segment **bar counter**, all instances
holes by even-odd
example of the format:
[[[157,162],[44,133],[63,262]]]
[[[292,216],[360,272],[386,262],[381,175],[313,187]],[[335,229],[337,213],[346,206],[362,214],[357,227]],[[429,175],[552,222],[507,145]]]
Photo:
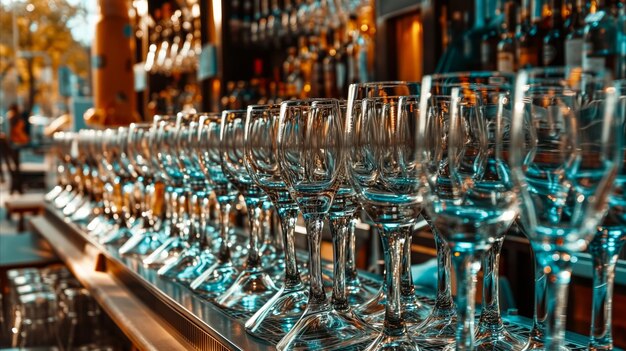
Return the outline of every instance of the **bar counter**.
[[[252,314],[222,310],[177,282],[158,276],[155,269],[145,268],[137,259],[122,257],[114,250],[107,249],[75,224],[65,219],[59,211],[48,205],[43,216],[32,218],[31,223],[33,231],[46,239],[76,277],[92,294],[104,310],[137,348],[144,350],[176,350],[180,349],[257,351],[274,350],[274,345],[245,333],[244,323]],[[509,331],[527,333],[530,323],[527,318],[509,314],[505,319]],[[586,350],[587,338],[579,334],[567,333],[567,346],[572,350]],[[362,280],[365,284],[377,284],[380,277],[364,272]],[[424,295],[419,299],[428,304],[432,303],[432,299]],[[333,271],[328,262],[324,271]]]

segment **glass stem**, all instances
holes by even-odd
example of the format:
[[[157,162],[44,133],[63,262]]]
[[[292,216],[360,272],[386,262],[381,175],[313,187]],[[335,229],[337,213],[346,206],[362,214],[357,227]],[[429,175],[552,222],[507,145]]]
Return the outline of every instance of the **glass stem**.
[[[297,220],[298,212],[297,208],[281,209],[281,221],[283,241],[284,245],[285,263],[285,288],[292,288],[301,284],[301,278],[298,270],[295,246],[295,229]]]
[[[321,241],[323,225],[323,216],[319,215],[307,216],[305,219],[307,229],[309,248],[309,261],[310,283],[309,306],[323,305],[327,299],[324,291],[322,279],[321,254]]]
[[[471,251],[462,251],[454,253],[452,260],[454,265],[457,280],[457,292],[456,296],[457,314],[456,350],[473,350],[475,337],[474,332],[475,299],[477,275],[480,268],[480,262],[476,257],[476,253]]]
[[[442,238],[437,229],[433,226],[431,226],[435,241],[437,257],[437,294],[434,309],[435,312],[441,315],[449,315],[455,313],[454,302],[451,289],[451,253],[450,248],[446,241]]]
[[[534,305],[533,324],[529,334],[530,344],[536,344],[543,345],[545,338],[545,326],[547,306],[546,307],[547,299],[547,285],[546,276],[544,272],[543,266],[533,248],[531,245],[531,252],[534,258],[534,278],[535,282],[534,297]]]
[[[218,253],[217,254],[217,259],[222,263],[229,262],[231,258],[229,237],[230,223],[230,215],[232,204],[228,202],[223,202],[219,204],[220,214],[219,216],[220,220],[220,235],[221,241]]]
[[[262,242],[262,246],[269,247],[273,246],[272,229],[272,207],[270,203],[264,200],[261,218]]]
[[[346,246],[347,244],[346,257],[346,281],[348,285],[356,286],[359,285],[358,275],[356,267],[356,237],[355,233],[357,220],[355,214],[349,218],[347,231]]]
[[[184,241],[188,241],[194,234],[193,226],[190,221],[188,217],[192,216],[189,205],[190,201],[189,195],[191,194],[191,189],[187,188],[181,188],[177,200],[177,209],[178,209],[177,213],[179,220],[179,235]]]
[[[598,233],[590,244],[589,251],[592,255],[593,261],[593,304],[590,333],[589,349],[594,350],[613,350],[612,325],[612,301],[614,284],[615,272],[618,256],[624,244],[624,240],[618,240],[623,234],[623,230],[619,228],[602,228],[602,232]],[[618,231],[614,236],[610,231]]]
[[[253,201],[248,201],[246,205],[248,209],[248,213],[250,225],[250,232],[248,254],[246,263],[247,269],[256,269],[261,267],[261,263],[260,248],[262,236],[261,219],[263,212],[262,206],[263,202],[258,200]]]
[[[403,248],[404,248],[402,258],[402,281],[401,290],[402,296],[414,298],[415,296],[415,290],[413,282],[411,264],[411,253],[412,231],[412,227],[404,227],[401,229],[405,232],[406,242]]]
[[[346,295],[345,285],[346,273],[346,240],[349,232],[350,216],[332,216],[329,221],[333,244],[334,264],[333,286],[332,303],[334,309],[340,311],[347,310],[349,307]]]
[[[407,241],[406,231],[399,227],[389,228],[383,227],[381,238],[383,242],[383,247],[388,247],[389,260],[385,260],[386,282],[386,286],[387,290],[383,331],[386,335],[397,336],[403,335],[406,330],[401,314],[402,257],[404,253],[404,247]]]
[[[546,272],[546,307],[547,305],[545,324],[545,350],[554,351],[560,351],[563,347],[564,343],[568,287],[571,277],[572,266],[570,254],[564,252],[544,251],[539,248],[535,248],[535,255],[537,255]]]
[[[499,266],[500,254],[504,239],[503,237],[496,240],[483,256],[483,260],[482,264],[483,270],[483,287],[482,308],[479,325],[479,333],[497,333],[504,328],[501,318],[499,302]]]

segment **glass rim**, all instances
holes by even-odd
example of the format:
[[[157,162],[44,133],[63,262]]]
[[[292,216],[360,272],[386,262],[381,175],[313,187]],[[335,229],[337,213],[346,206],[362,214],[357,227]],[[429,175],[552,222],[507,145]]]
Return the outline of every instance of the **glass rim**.
[[[419,85],[422,83],[419,81],[414,81],[394,80],[390,80],[386,81],[377,81],[367,82],[355,83],[351,83],[350,86],[361,87],[379,86],[382,87],[393,87],[398,86],[416,84],[414,85]]]
[[[472,78],[472,77],[477,78],[504,77],[509,77],[513,82],[516,77],[516,73],[511,73],[496,71],[461,71],[459,72],[439,73],[424,75],[424,78],[429,77],[434,80],[435,79],[439,79],[463,77]]]
[[[579,73],[581,77],[584,76],[596,80],[603,80],[609,82],[613,82],[614,80],[610,71],[604,69],[596,70],[586,69],[580,66],[557,66],[553,67],[538,67],[523,69],[518,72],[518,80],[521,75],[525,75],[527,80],[531,79],[540,81],[545,79],[547,81],[560,78],[562,79],[567,77],[573,73]],[[546,74],[547,76],[543,77],[542,74]],[[554,76],[548,76],[553,74]]]
[[[305,98],[307,99],[302,99],[288,100],[281,102],[280,106],[286,106],[290,107],[297,106],[311,106],[315,103],[316,104],[328,104],[339,103],[339,99],[335,98]]]
[[[246,111],[250,112],[254,110],[255,111],[261,111],[275,109],[280,109],[280,104],[255,104],[251,105],[248,105]]]

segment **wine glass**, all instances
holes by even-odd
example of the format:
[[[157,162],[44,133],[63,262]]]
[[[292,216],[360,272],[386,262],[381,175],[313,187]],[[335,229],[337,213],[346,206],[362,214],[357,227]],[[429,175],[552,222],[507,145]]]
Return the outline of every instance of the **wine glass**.
[[[68,165],[65,161],[65,148],[63,147],[64,135],[65,132],[55,132],[52,137],[52,151],[55,156],[56,164],[57,183],[44,197],[45,202],[53,202],[58,197],[65,193],[67,185],[67,179]]]
[[[106,130],[103,135],[104,140],[103,145],[103,157],[109,177],[110,181],[105,188],[105,192],[109,193],[111,197],[109,203],[112,208],[113,217],[116,223],[114,227],[106,233],[99,236],[99,242],[104,245],[111,245],[116,246],[121,245],[132,236],[129,222],[131,218],[130,204],[128,183],[129,175],[124,168],[122,157],[123,149],[122,139],[127,136],[127,127],[120,127]]]
[[[153,197],[157,195],[154,184],[156,178],[154,170],[152,166],[150,144],[150,134],[153,128],[153,123],[133,123],[129,125],[128,142],[128,152],[131,163],[136,176],[142,187],[141,191],[144,195],[141,204],[141,220],[143,225],[144,231],[134,236],[122,245],[118,251],[120,255],[124,255],[145,257],[153,252],[162,244],[164,234],[156,229],[157,218],[155,218],[155,212],[152,205]]]
[[[95,160],[96,164],[94,168],[95,175],[94,179],[97,185],[96,189],[99,199],[99,201],[94,210],[93,217],[86,226],[86,230],[92,235],[97,237],[109,231],[115,225],[110,198],[112,192],[106,191],[109,183],[111,182],[110,174],[107,169],[107,163],[104,155],[105,131],[101,130],[95,130],[94,143],[92,152],[95,156]]]
[[[280,117],[277,138],[277,157],[281,173],[292,197],[297,203],[306,224],[309,246],[309,261],[310,285],[308,305],[302,317],[277,345],[277,350],[318,348],[327,349],[342,349],[351,344],[364,344],[371,333],[363,323],[352,316],[346,302],[337,299],[338,294],[334,293],[332,304],[328,301],[322,282],[321,251],[321,236],[325,218],[328,214],[339,186],[339,175],[344,165],[344,149],[341,124],[342,120],[338,100],[333,99],[290,100],[281,104]],[[335,290],[343,283],[335,281]],[[335,239],[335,249],[339,245]],[[345,248],[339,248],[338,254]]]
[[[399,84],[370,90],[360,101],[349,100],[345,134],[348,153],[348,173],[356,191],[361,206],[381,232],[381,238],[387,257],[385,261],[385,280],[386,296],[384,321],[382,330],[373,342],[368,346],[368,350],[392,349],[397,350],[419,350],[417,342],[407,332],[404,310],[421,315],[413,320],[423,320],[430,310],[420,306],[415,310],[402,306],[403,264],[405,249],[422,208],[421,188],[423,184],[420,180],[421,165],[413,160],[415,146],[417,142],[414,131],[414,126],[418,119],[418,109],[415,105],[409,110],[400,109],[399,104],[405,93],[416,102],[416,95],[410,95],[413,89],[417,90],[418,86],[411,84]],[[355,110],[354,103],[360,103],[360,110]],[[353,91],[359,86],[351,85],[351,99]]]
[[[244,162],[253,181],[266,193],[273,203],[280,220],[284,247],[284,266],[283,285],[277,293],[246,322],[245,326],[247,332],[255,336],[277,343],[293,326],[302,315],[306,307],[308,298],[307,290],[301,279],[298,267],[295,249],[295,227],[298,215],[298,208],[296,203],[290,195],[286,184],[280,172],[276,155],[278,146],[276,141],[279,123],[280,109],[279,105],[255,105],[248,106],[244,133],[244,147],[245,155]]]
[[[74,182],[74,174],[76,170],[73,163],[73,152],[75,156],[74,141],[76,137],[76,133],[72,132],[61,132],[56,134],[58,137],[58,149],[62,160],[63,168],[62,166],[63,174],[61,179],[65,184],[63,191],[52,200],[53,205],[58,209],[62,209],[66,205],[75,197],[76,189]]]
[[[332,213],[341,211],[340,203],[336,198],[345,199],[350,208],[347,224],[345,222],[346,237],[340,240],[345,240],[345,259],[345,263],[342,263],[345,272],[343,280],[345,281],[346,297],[350,306],[358,306],[373,298],[377,292],[361,283],[356,266],[356,227],[361,210],[354,189],[347,176],[345,169],[341,174],[339,191],[330,211]],[[339,105],[341,113],[345,122],[345,118],[347,111],[347,100],[340,100]]]
[[[513,119],[511,125],[511,144],[510,153],[512,168],[512,177],[522,202],[519,222],[530,239],[538,266],[543,267],[546,277],[547,310],[544,322],[545,330],[545,341],[531,337],[527,348],[533,348],[543,341],[545,349],[556,350],[563,347],[567,291],[575,254],[585,248],[596,232],[596,227],[605,214],[607,197],[615,180],[619,163],[624,161],[620,145],[623,129],[614,113],[616,98],[607,73],[585,71],[578,67],[558,67],[522,71],[517,76]]]
[[[367,123],[362,118],[362,101],[366,98],[392,96],[396,106],[400,96],[417,95],[419,91],[419,84],[410,82],[376,82],[372,83],[353,84],[350,88],[346,115],[349,123]],[[411,324],[420,324],[426,316],[427,309],[421,305],[414,292],[410,267],[410,255],[406,255],[409,251],[405,249],[402,253],[401,268],[401,297],[400,301],[404,322]],[[384,320],[389,278],[388,276],[391,256],[385,239],[381,237],[384,261],[386,269],[384,273],[383,282],[377,294],[367,301],[355,307],[355,313],[371,325],[382,328]],[[359,172],[367,172],[364,165],[356,163],[353,170],[348,165],[348,172],[352,178],[351,182],[360,181],[367,178],[358,178]],[[368,199],[364,198],[359,200],[361,206],[378,227],[380,223],[368,212],[376,210],[372,207],[366,208],[364,202]],[[415,214],[416,218],[406,219],[408,224],[411,228],[407,229],[410,234],[414,230],[413,226],[417,221],[419,212]],[[374,133],[370,130],[354,130],[362,134],[364,148],[368,147],[366,143],[369,136],[362,133]],[[359,159],[361,151],[353,150],[355,160]],[[368,123],[376,123],[371,119]],[[410,240],[410,235],[405,239]]]
[[[612,300],[615,271],[618,256],[626,241],[626,167],[624,163],[626,159],[626,80],[619,80],[614,82],[618,99],[615,111],[615,116],[618,127],[622,132],[621,136],[622,150],[620,171],[614,184],[613,193],[609,195],[607,216],[602,223],[589,246],[589,251],[593,258],[593,296],[589,348],[595,350],[613,350],[612,325]]]
[[[77,195],[63,208],[62,213],[67,217],[71,217],[74,222],[82,222],[91,211],[91,203],[89,193],[91,187],[89,179],[90,171],[90,162],[88,150],[91,137],[91,130],[83,129],[76,134],[75,146],[77,155],[76,158],[76,167],[75,181],[77,185]]]
[[[166,211],[165,215],[168,225],[166,231],[168,236],[159,247],[143,260],[144,265],[155,267],[161,267],[175,260],[182,251],[188,247],[188,242],[182,237],[185,233],[185,200],[184,177],[179,165],[174,141],[176,130],[176,116],[170,115],[155,115],[153,121],[153,127],[150,134],[150,146],[153,164],[158,173],[166,183],[165,193]]]
[[[192,133],[192,124],[199,121],[200,115],[179,113],[176,119],[171,141],[173,153],[172,157],[175,161],[175,165],[182,174],[183,190],[179,197],[179,204],[181,211],[181,220],[183,224],[181,240],[185,241],[184,248],[176,257],[165,264],[156,272],[160,275],[184,282],[190,282],[194,280],[208,267],[216,261],[209,249],[206,240],[206,229],[201,200],[208,197],[206,180],[204,175],[192,160],[187,152],[188,142]]]
[[[263,266],[260,252],[262,236],[261,218],[264,202],[267,201],[267,196],[263,190],[254,183],[244,163],[245,154],[244,149],[244,133],[247,110],[225,110],[222,115],[220,137],[220,147],[222,167],[226,176],[244,198],[247,210],[250,227],[248,254],[247,259],[239,275],[229,288],[216,301],[217,305],[230,309],[249,312],[256,311],[262,307],[278,290],[267,270]]]
[[[197,142],[197,147],[196,151],[200,167],[214,192],[219,206],[219,215],[220,231],[217,249],[215,253],[217,261],[190,284],[192,290],[208,298],[215,298],[225,291],[232,284],[239,274],[233,263],[233,254],[240,250],[230,250],[235,235],[231,235],[230,229],[230,213],[239,195],[237,190],[226,175],[222,166],[220,143],[221,123],[222,118],[221,114],[203,113],[198,121]]]
[[[468,72],[429,76],[429,90],[428,113],[437,114],[445,124],[451,111],[451,90],[456,87],[475,90],[481,97],[480,113],[486,118],[487,132],[491,133],[501,119],[507,127],[510,122],[512,92],[514,76],[496,72]],[[481,313],[477,330],[475,349],[493,349],[496,344],[499,350],[520,349],[524,342],[521,338],[508,332],[502,321],[499,305],[499,259],[505,232],[501,230],[482,257],[483,275],[483,292]],[[454,336],[453,326],[456,323],[454,305],[449,294],[440,294],[444,299],[437,298],[433,312],[427,321],[415,328],[419,339],[429,344],[443,344],[451,341]],[[442,258],[449,262],[449,249],[443,247],[448,245],[436,225],[432,225],[436,244],[443,253]],[[494,152],[490,152],[487,158],[486,175],[497,181],[499,174],[495,170],[498,160]],[[447,183],[439,180],[436,191],[446,191]],[[445,287],[440,283],[439,289],[449,289],[449,286]],[[490,145],[490,151],[495,147]],[[431,219],[426,215],[427,221]]]
[[[450,247],[457,280],[457,321],[456,344],[448,349],[467,350],[474,349],[474,317],[476,278],[480,265],[479,257],[507,230],[517,215],[518,200],[509,176],[509,168],[502,152],[503,146],[508,144],[505,132],[507,125],[504,106],[510,101],[505,92],[493,96],[489,87],[466,83],[449,89],[449,113],[442,113],[438,108],[440,100],[437,89],[433,89],[432,81],[438,78],[427,76],[423,81],[420,109],[422,115],[418,129],[418,137],[425,141],[417,152],[425,165],[424,177],[429,186],[425,194],[425,208],[434,225]],[[490,107],[491,103],[496,105],[495,112]],[[446,90],[440,92],[446,95]]]

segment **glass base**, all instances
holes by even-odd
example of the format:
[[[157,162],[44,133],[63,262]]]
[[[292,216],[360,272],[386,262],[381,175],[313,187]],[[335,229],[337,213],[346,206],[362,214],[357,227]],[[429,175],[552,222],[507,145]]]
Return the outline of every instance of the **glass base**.
[[[228,309],[245,312],[252,312],[257,311],[266,304],[278,290],[269,274],[261,269],[247,269],[241,272],[230,288],[223,293],[220,297],[216,299],[215,303],[220,306]]]
[[[119,254],[123,256],[128,256],[145,257],[149,255],[161,246],[162,244],[161,236],[157,233],[152,232],[150,233],[140,234],[132,237],[122,245],[118,251]]]
[[[63,207],[62,211],[63,215],[68,217],[72,215],[82,206],[86,203],[89,203],[88,199],[87,199],[83,196],[79,194],[78,194],[70,201]]]
[[[188,247],[187,241],[182,240],[180,237],[176,236],[167,238],[160,247],[143,260],[143,264],[150,267],[159,267],[164,265],[175,259],[182,251]]]
[[[374,290],[367,287],[359,281],[358,277],[357,279],[346,281],[346,292],[348,301],[351,306],[359,306],[371,299],[376,295],[377,291]]]
[[[411,326],[409,330],[414,337],[414,339],[419,341],[421,345],[425,345],[435,347],[439,347],[455,342],[457,324],[456,311],[455,309],[447,309],[445,310],[433,310],[426,320],[425,320],[420,324]]]
[[[208,250],[204,250],[199,253],[194,261],[194,263],[182,269],[174,278],[175,280],[184,284],[188,285],[196,279],[205,271],[213,265],[216,261],[216,259],[212,252]]]
[[[276,344],[289,332],[301,317],[306,309],[308,300],[308,290],[304,284],[299,284],[290,288],[282,287],[271,299],[248,320],[245,325],[247,332],[252,335],[258,337]]]
[[[85,229],[92,235],[97,237],[106,233],[113,229],[114,225],[113,221],[107,218],[103,215],[93,218],[86,226]]]
[[[75,223],[84,223],[90,216],[93,212],[93,204],[89,201],[87,200],[78,207],[75,212],[71,215],[70,220]]]
[[[527,341],[523,338],[519,337],[508,332],[503,326],[497,330],[488,330],[490,329],[481,330],[479,325],[474,345],[476,350],[481,351],[499,350],[506,351],[519,350],[523,348]]]
[[[355,308],[354,312],[367,323],[378,329],[382,329],[385,315],[386,296],[382,288],[372,298],[363,304]],[[428,318],[431,310],[419,302],[416,296],[402,296],[401,298],[402,316],[407,326],[418,325]]]
[[[533,338],[529,338],[521,350],[525,351],[530,350],[539,350],[543,351],[546,350],[546,345],[541,341],[537,340]],[[569,351],[570,349],[564,346],[560,347],[560,351]]]
[[[364,349],[368,351],[419,351],[420,349],[417,341],[411,338],[406,331],[397,334],[400,335],[389,335],[384,332],[380,332],[379,336]]]
[[[115,226],[112,230],[107,233],[99,237],[99,242],[104,245],[122,246],[122,245],[133,236],[131,231],[127,228],[122,228]]]
[[[157,275],[172,279],[176,279],[179,274],[186,272],[193,271],[197,265],[202,265],[203,262],[200,260],[200,256],[203,250],[201,250],[198,243],[194,243],[192,246],[185,248],[179,253],[175,259],[170,260],[157,271]],[[204,259],[210,261],[207,267],[216,262],[215,257],[209,252],[205,254]]]
[[[225,292],[230,287],[237,277],[239,272],[233,265],[231,262],[217,262],[204,272],[190,284],[190,289],[206,298],[211,299],[215,298]]]
[[[57,197],[53,200],[53,204],[57,209],[61,209],[65,207],[76,195],[75,193],[66,191],[62,193]]]
[[[238,267],[242,267],[245,263],[247,258],[248,252],[248,237],[239,234],[234,230],[231,229],[228,235],[228,239],[230,244],[230,248],[231,260],[234,266]],[[212,252],[219,252],[221,247],[222,239],[221,237],[215,237],[210,244]]]
[[[53,201],[56,198],[61,195],[61,194],[65,188],[59,185],[57,185],[47,193],[46,193],[44,197],[44,201],[49,202]]]
[[[319,307],[309,308],[293,328],[276,346],[277,350],[296,350],[300,349],[321,350],[362,350],[367,344],[371,342],[371,335],[376,332],[362,320],[361,320],[349,310],[345,312],[336,311],[328,303]]]

